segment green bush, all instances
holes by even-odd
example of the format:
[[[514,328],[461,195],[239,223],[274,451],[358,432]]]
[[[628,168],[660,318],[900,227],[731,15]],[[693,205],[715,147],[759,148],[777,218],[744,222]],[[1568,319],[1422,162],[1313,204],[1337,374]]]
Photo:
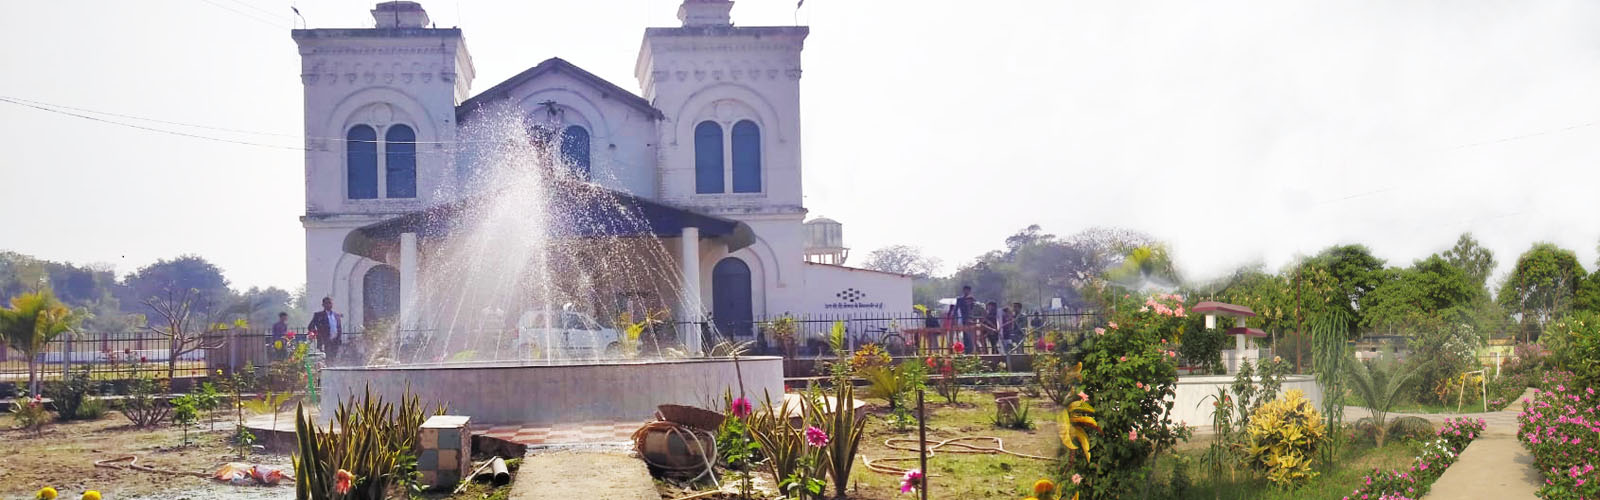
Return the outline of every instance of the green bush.
[[[1316,477],[1318,472],[1312,469],[1313,457],[1327,438],[1321,415],[1299,389],[1291,389],[1280,398],[1261,406],[1252,416],[1247,430],[1249,442],[1248,451],[1251,465],[1264,473],[1269,481],[1281,487],[1290,488],[1298,487]]]
[[[1116,311],[1104,326],[1096,329],[1083,344],[1081,392],[1085,393],[1098,411],[1096,417],[1100,431],[1089,439],[1093,454],[1068,453],[1065,475],[1080,474],[1083,480],[1076,489],[1083,499],[1137,498],[1149,490],[1153,457],[1176,443],[1185,432],[1170,419],[1177,378],[1175,349],[1183,334],[1187,320],[1182,312],[1182,298],[1172,295],[1158,295],[1150,297],[1113,296]]]
[[[1408,438],[1419,441],[1430,439],[1436,435],[1432,423],[1422,417],[1410,416],[1405,416],[1394,419],[1388,426],[1388,435],[1391,439],[1398,438]]]
[[[90,400],[97,391],[98,384],[92,380],[89,366],[85,366],[77,372],[69,374],[64,380],[47,384],[45,391],[54,402],[62,420],[97,418],[101,415],[85,414],[82,409],[86,401]],[[99,414],[104,415],[103,406]]]
[[[1557,367],[1573,372],[1579,385],[1585,387],[1600,386],[1600,313],[1589,311],[1578,311],[1549,324],[1541,337],[1541,341],[1551,353],[1550,360]]]

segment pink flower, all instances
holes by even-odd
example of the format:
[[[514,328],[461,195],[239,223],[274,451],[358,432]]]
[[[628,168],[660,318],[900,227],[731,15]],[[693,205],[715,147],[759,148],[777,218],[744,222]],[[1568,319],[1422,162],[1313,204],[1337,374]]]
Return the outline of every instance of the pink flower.
[[[1086,403],[1089,402],[1089,396],[1084,392],[1079,391],[1078,395],[1080,398],[1080,400]]]
[[[748,399],[741,397],[733,400],[730,406],[730,413],[737,418],[743,418],[749,416],[752,412],[752,406]]]
[[[1119,359],[1120,362],[1125,362],[1128,360],[1127,356],[1123,355],[1125,356],[1121,356]]]
[[[1104,328],[1097,327],[1094,330],[1097,335],[1104,335],[1106,331]]]
[[[1136,387],[1142,389],[1146,388],[1145,387],[1145,385],[1141,382],[1136,382]]]
[[[1114,330],[1119,328],[1116,322],[1109,322],[1108,324],[1109,328]]]
[[[805,437],[808,445],[819,448],[827,445],[830,439],[824,430],[814,426],[810,426],[805,431]]]
[[[920,469],[912,469],[905,472],[903,476],[900,489],[901,493],[908,493],[917,489],[922,484],[923,474]]]
[[[335,475],[335,491],[342,495],[348,493],[351,488],[353,476],[350,472],[344,469],[338,469]]]
[[[1071,478],[1071,481],[1076,485],[1081,483],[1082,477],[1080,474],[1075,473]]]
[[[1129,433],[1128,438],[1131,441],[1136,441],[1138,436],[1137,431],[1136,429],[1130,429]]]

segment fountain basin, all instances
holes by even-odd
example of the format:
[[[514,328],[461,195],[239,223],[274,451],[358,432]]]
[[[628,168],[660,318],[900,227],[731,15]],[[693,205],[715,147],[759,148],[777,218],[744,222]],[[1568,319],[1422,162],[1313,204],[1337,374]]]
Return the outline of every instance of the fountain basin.
[[[338,402],[367,389],[389,401],[397,401],[408,388],[429,406],[447,402],[450,414],[471,416],[473,424],[550,424],[584,422],[642,422],[648,420],[660,404],[676,404],[720,409],[725,390],[739,395],[741,374],[745,393],[754,401],[761,401],[763,393],[778,399],[783,395],[782,358],[767,356],[746,357],[733,358],[699,358],[660,360],[624,360],[593,362],[462,362],[382,366],[330,367],[323,369],[320,414],[326,419],[333,415]]]

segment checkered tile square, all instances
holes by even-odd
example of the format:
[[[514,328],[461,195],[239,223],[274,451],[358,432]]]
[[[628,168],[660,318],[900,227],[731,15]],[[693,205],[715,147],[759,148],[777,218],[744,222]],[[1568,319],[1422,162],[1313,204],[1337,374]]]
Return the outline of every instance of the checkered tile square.
[[[526,445],[574,444],[614,443],[628,441],[634,431],[642,426],[644,422],[586,422],[580,423],[549,425],[518,425],[474,426],[473,433]]]

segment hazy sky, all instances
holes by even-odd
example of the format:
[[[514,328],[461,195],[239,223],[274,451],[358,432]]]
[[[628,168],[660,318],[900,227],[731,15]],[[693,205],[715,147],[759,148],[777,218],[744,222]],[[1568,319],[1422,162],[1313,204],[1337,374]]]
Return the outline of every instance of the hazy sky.
[[[737,25],[809,25],[802,90],[806,207],[845,223],[845,240],[858,254],[890,243],[919,245],[954,269],[1032,222],[1063,236],[1094,225],[1138,228],[1168,242],[1190,276],[1214,276],[1244,262],[1263,261],[1274,267],[1339,242],[1362,242],[1395,265],[1447,248],[1461,231],[1472,231],[1496,253],[1503,272],[1533,241],[1549,240],[1576,251],[1586,268],[1594,268],[1600,223],[1600,1],[1250,1],[1167,2],[810,0],[797,14],[792,0],[741,0],[732,12]],[[0,103],[0,212],[5,214],[0,247],[44,258],[113,264],[122,274],[163,257],[195,252],[220,265],[235,286],[272,285],[293,289],[303,278],[303,158],[300,153],[301,83],[287,0],[163,0],[133,1],[10,2],[0,20],[0,95],[137,117],[247,131],[199,129],[125,118],[94,116],[208,137],[281,146],[272,148],[155,133]],[[677,0],[422,1],[438,27],[462,26],[478,72],[475,93],[556,55],[629,89],[644,26],[674,26]],[[297,5],[312,28],[371,26],[371,1],[298,0]]]

